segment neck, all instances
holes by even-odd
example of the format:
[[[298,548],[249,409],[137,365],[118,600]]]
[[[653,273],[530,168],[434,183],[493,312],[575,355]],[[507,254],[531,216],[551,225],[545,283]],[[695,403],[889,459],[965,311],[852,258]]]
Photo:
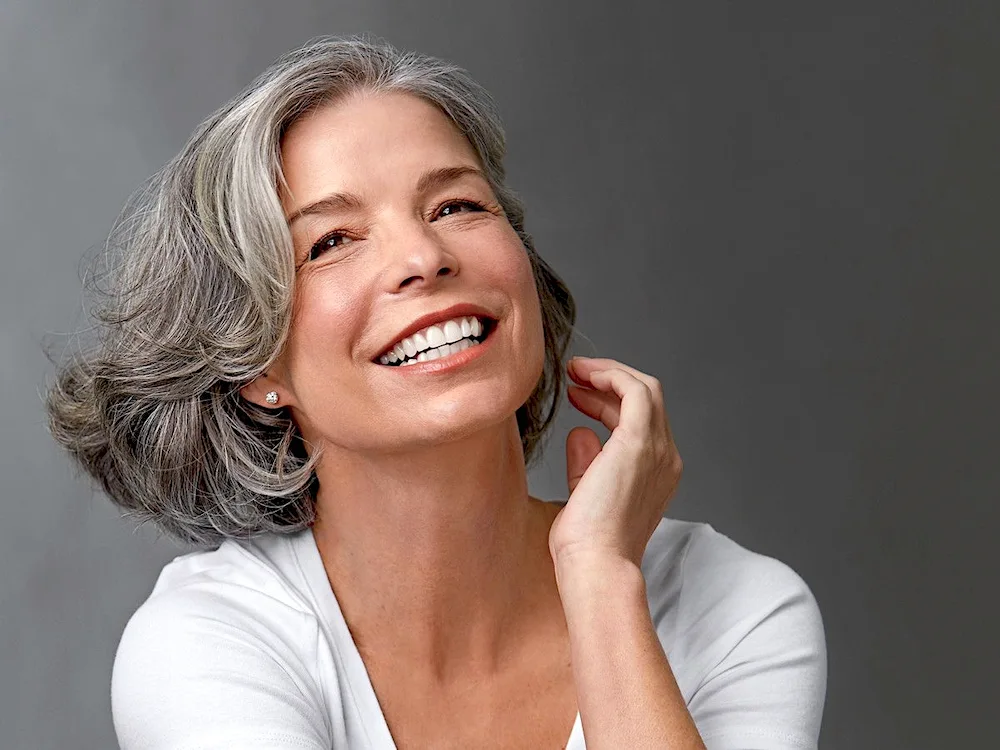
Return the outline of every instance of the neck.
[[[546,538],[556,507],[528,496],[524,459],[515,419],[507,422],[464,439],[415,453],[370,455],[326,449],[317,470],[320,486],[313,532],[329,578],[360,652],[420,673],[437,685],[467,681],[470,675],[495,675],[524,653],[523,640],[542,623],[561,620],[550,616],[560,604]]]

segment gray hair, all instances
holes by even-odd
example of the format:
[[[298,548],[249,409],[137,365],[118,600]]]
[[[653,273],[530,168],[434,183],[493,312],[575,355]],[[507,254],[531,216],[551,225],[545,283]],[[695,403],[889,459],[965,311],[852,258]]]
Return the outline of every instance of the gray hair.
[[[504,183],[505,139],[495,101],[465,70],[436,58],[402,51],[369,36],[343,38],[318,37],[279,58],[244,90],[200,124],[180,152],[131,197],[108,238],[107,251],[115,256],[111,283],[95,313],[101,332],[96,346],[62,364],[47,397],[50,431],[118,506],[141,523],[150,521],[181,542],[205,545],[265,532],[292,533],[315,521],[316,455],[309,456],[288,410],[264,410],[240,396],[239,389],[265,371],[282,350],[289,330],[295,274],[292,244],[278,194],[284,183],[280,151],[283,134],[302,115],[357,90],[408,92],[437,105],[466,136],[480,158],[488,180],[530,258],[542,310],[546,354],[543,372],[531,397],[515,413],[526,461],[530,465],[559,404],[565,356],[575,319],[575,305],[569,289],[536,252],[525,227],[521,200]]]

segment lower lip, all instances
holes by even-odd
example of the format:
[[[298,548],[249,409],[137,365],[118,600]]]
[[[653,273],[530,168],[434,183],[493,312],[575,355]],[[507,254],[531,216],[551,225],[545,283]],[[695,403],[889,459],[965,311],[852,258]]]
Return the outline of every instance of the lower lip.
[[[377,365],[382,368],[398,371],[403,375],[441,373],[452,371],[463,366],[484,355],[487,349],[491,347],[500,322],[495,322],[488,335],[480,344],[471,346],[462,351],[432,360],[427,360],[412,365],[402,366],[393,366]]]

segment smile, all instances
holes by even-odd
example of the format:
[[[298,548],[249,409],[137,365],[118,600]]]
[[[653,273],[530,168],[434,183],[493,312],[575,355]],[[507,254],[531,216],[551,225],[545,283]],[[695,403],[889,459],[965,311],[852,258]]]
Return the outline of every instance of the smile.
[[[382,365],[394,367],[404,367],[449,356],[480,345],[488,336],[495,324],[493,320],[476,316],[465,316],[432,325],[404,338],[378,359]]]
[[[402,375],[417,375],[421,373],[443,373],[462,367],[486,354],[492,347],[493,341],[496,337],[492,335],[498,324],[496,320],[485,320],[480,326],[479,336],[471,335],[472,325],[469,325],[470,335],[460,337],[457,341],[450,342],[418,352],[415,356],[391,362],[386,365]]]

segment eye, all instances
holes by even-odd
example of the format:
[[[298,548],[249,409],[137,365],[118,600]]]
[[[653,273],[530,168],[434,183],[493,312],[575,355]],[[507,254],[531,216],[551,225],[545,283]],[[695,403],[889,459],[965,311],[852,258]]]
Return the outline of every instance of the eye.
[[[436,211],[436,217],[450,216],[462,212],[461,209],[465,209],[465,211],[480,211],[485,210],[483,205],[477,202],[469,200],[453,200],[444,204]]]
[[[354,241],[342,233],[334,231],[327,234],[322,237],[312,246],[309,257],[311,261],[327,250],[334,249],[341,247],[344,243]]]

